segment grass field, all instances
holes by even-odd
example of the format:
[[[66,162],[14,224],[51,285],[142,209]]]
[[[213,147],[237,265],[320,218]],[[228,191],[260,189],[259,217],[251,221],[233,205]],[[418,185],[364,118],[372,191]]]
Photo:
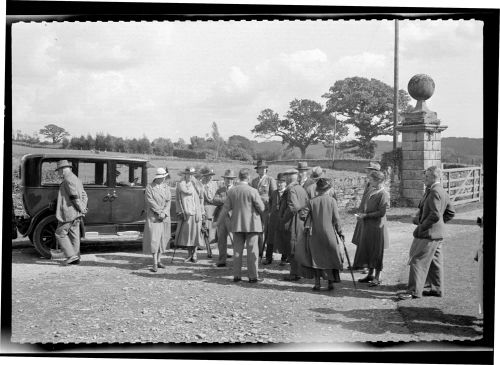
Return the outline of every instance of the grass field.
[[[199,160],[181,159],[151,155],[132,154],[112,152],[101,152],[95,156],[119,156],[139,158],[143,158],[149,160],[154,167],[168,167],[172,180],[177,180],[180,178],[178,174],[188,166],[192,166],[198,169],[199,168],[206,165],[214,169],[215,175],[213,180],[222,180],[221,176],[223,175],[226,169],[232,169],[237,173],[242,167],[247,167],[253,170],[253,164],[241,161],[217,161]],[[42,148],[35,148],[17,145],[12,145],[12,166],[14,173],[18,169],[20,162],[22,156],[26,154],[43,153],[52,153],[64,155],[69,153],[84,154],[89,154],[89,151],[70,150]],[[348,171],[328,170],[326,174],[328,178],[340,179],[364,176],[363,173]],[[268,173],[271,176],[276,177],[278,173],[296,166],[276,165],[270,165]],[[148,182],[152,177],[155,173],[155,169],[148,169]],[[254,176],[258,176],[255,172]]]

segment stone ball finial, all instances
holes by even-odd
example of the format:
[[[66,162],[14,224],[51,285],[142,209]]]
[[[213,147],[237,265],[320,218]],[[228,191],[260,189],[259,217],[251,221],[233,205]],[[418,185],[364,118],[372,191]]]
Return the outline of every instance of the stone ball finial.
[[[417,104],[414,111],[421,110],[429,110],[425,104],[425,100],[429,99],[433,95],[435,88],[435,84],[432,78],[425,74],[417,74],[410,79],[408,85],[408,91],[410,95],[416,100],[417,100]]]

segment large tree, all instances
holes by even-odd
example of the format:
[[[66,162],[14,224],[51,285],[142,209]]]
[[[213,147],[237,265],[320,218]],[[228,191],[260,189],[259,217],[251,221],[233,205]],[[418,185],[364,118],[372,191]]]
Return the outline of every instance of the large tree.
[[[372,139],[381,135],[392,135],[393,131],[393,119],[394,89],[390,86],[376,79],[370,79],[359,77],[351,77],[336,82],[323,97],[327,98],[326,106],[328,111],[337,113],[348,124],[356,127],[355,135],[356,139],[343,144],[348,148],[356,148],[354,152],[359,156],[366,158],[373,158],[376,144]],[[399,90],[398,111],[406,111],[409,106],[410,96],[403,90]]]
[[[64,137],[69,136],[69,134],[65,129],[54,124],[49,124],[44,127],[45,128],[40,129],[39,133],[43,135],[47,138],[52,139],[52,143],[55,144],[61,141]]]
[[[306,158],[306,151],[309,146],[326,141],[333,138],[334,132],[335,120],[333,115],[324,109],[321,104],[311,100],[303,99],[295,99],[290,104],[290,108],[284,119],[280,119],[279,115],[270,109],[266,109],[261,112],[257,119],[260,122],[251,131],[258,137],[268,138],[277,137],[282,137],[282,143],[287,145],[290,148],[296,147],[300,149],[302,158]],[[337,119],[337,126],[335,135],[335,139],[339,140],[346,136],[348,131],[343,121]]]

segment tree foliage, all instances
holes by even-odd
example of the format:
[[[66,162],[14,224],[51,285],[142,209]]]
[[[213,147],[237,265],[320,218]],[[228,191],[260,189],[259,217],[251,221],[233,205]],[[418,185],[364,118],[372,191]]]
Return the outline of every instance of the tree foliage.
[[[359,77],[351,77],[336,82],[323,97],[327,99],[326,105],[328,112],[336,112],[348,124],[353,126],[357,129],[355,132],[356,139],[346,143],[344,147],[351,148],[356,148],[355,153],[359,156],[366,158],[370,158],[374,157],[376,144],[372,139],[381,135],[392,135],[393,131],[393,121],[394,89],[390,86],[376,79],[370,79]],[[398,111],[406,111],[409,106],[410,96],[403,90],[399,90]]]
[[[55,144],[61,141],[64,137],[69,136],[69,134],[65,129],[54,124],[48,124],[38,132],[47,138],[51,139],[53,144]]]
[[[300,149],[302,158],[305,158],[307,149],[310,145],[324,142],[329,139],[333,139],[335,122],[334,118],[321,104],[311,100],[303,99],[295,99],[290,104],[290,108],[285,118],[280,119],[279,115],[271,109],[264,109],[256,119],[260,122],[251,131],[258,137],[262,137],[266,138],[277,137],[281,137],[283,144],[287,144],[289,148],[296,147]],[[337,127],[335,135],[337,141],[348,135],[348,130],[342,120],[337,120]]]

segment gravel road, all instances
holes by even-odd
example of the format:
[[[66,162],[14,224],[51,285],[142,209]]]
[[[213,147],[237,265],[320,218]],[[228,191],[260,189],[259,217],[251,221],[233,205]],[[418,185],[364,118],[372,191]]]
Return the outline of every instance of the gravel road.
[[[43,259],[23,240],[13,241],[12,263],[12,343],[24,343],[185,342],[339,343],[344,342],[390,341],[475,340],[482,338],[481,320],[477,313],[476,290],[477,265],[472,259],[479,235],[474,219],[483,213],[478,209],[458,214],[453,224],[448,225],[449,236],[445,246],[446,297],[442,298],[429,298],[400,302],[395,301],[396,292],[404,289],[408,275],[407,257],[412,238],[412,226],[408,208],[389,212],[390,246],[385,252],[381,287],[372,288],[359,282],[354,290],[349,270],[341,273],[342,282],[336,285],[334,291],[312,292],[313,281],[303,279],[296,283],[284,282],[280,278],[288,272],[289,266],[280,267],[277,262],[269,266],[260,266],[259,271],[265,282],[254,284],[247,282],[233,283],[231,263],[225,268],[215,268],[213,259],[207,259],[205,251],[200,251],[198,264],[183,263],[186,251],[178,250],[171,264],[172,249],[163,260],[167,267],[155,273],[150,272],[150,258],[141,254],[140,242],[87,243],[83,245],[81,265],[62,267],[59,262]],[[344,230],[346,237],[352,237],[354,221],[346,218]],[[355,245],[347,244],[351,260],[354,256]],[[362,277],[361,273],[355,272],[356,280]]]

